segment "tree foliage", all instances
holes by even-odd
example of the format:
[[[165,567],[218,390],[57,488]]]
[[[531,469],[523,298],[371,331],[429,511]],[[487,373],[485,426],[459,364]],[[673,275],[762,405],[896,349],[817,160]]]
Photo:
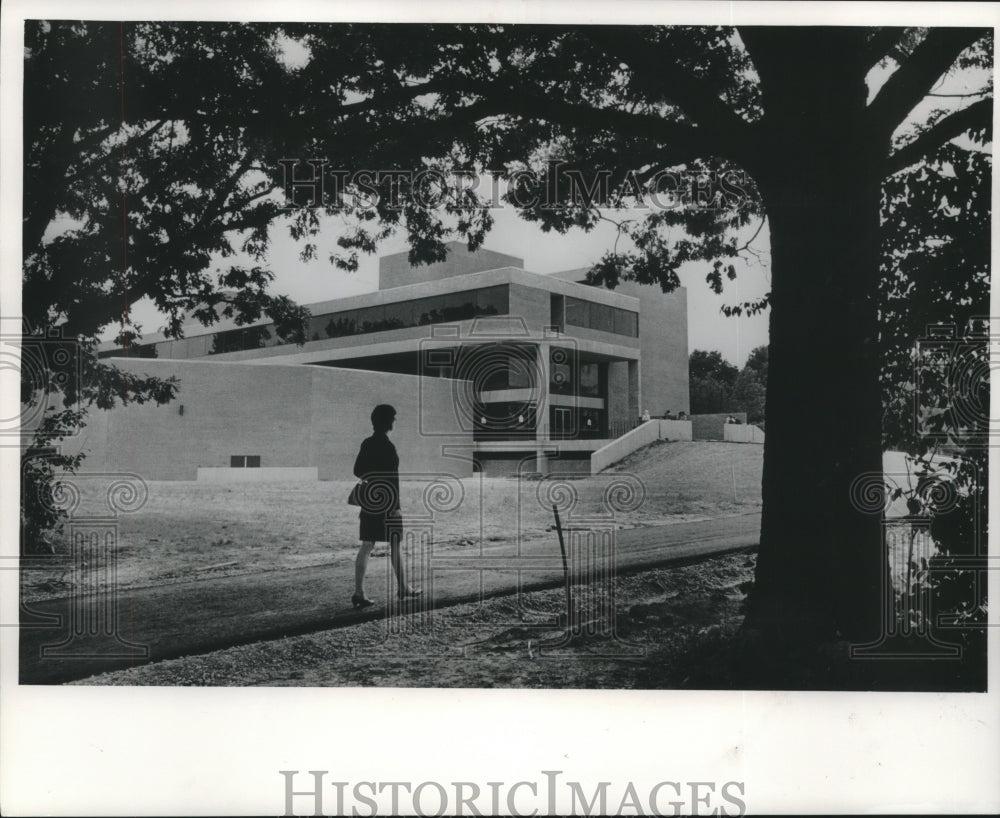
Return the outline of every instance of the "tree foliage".
[[[693,414],[731,412],[746,413],[748,422],[758,424],[763,423],[767,370],[767,346],[761,346],[753,350],[742,370],[725,360],[719,351],[694,350],[689,358],[690,399]]]

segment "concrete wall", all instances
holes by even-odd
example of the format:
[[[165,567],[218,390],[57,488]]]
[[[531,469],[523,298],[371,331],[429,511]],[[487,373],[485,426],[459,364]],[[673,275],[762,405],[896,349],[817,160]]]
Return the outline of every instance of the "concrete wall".
[[[596,474],[635,451],[657,440],[692,441],[692,425],[690,421],[672,421],[660,419],[655,419],[646,422],[601,448],[593,452],[590,459],[590,474]]]
[[[755,425],[737,424],[724,424],[724,440],[730,442],[760,444],[764,444],[764,431]]]
[[[530,333],[539,333],[551,324],[550,293],[534,288],[512,283],[509,287],[509,315],[515,317],[523,319]]]
[[[693,440],[693,436],[692,421],[687,421],[658,419],[660,439],[680,441],[689,441]]]
[[[123,370],[165,377],[176,375],[182,383],[177,398],[166,406],[130,405],[107,411],[92,410],[82,435],[67,442],[67,451],[83,450],[88,455],[87,468],[134,472],[149,480],[195,480],[198,467],[229,468],[231,455],[260,455],[262,467],[316,467],[320,479],[353,479],[352,467],[361,440],[371,434],[370,411],[377,403],[392,403],[399,413],[392,437],[401,457],[400,472],[471,475],[471,433],[461,432],[454,414],[453,381],[372,372],[307,366],[267,366],[223,362],[110,359]],[[444,456],[442,446],[465,446],[470,460]]]
[[[629,398],[629,361],[616,361],[608,363],[608,393],[607,416],[610,423],[632,422],[637,416],[633,411],[632,402]]]
[[[658,421],[652,420],[639,425],[634,429],[592,453],[591,458],[591,473],[596,474],[631,453],[659,439],[659,426]]]
[[[653,416],[662,415],[669,411],[673,413],[690,412],[687,308],[686,289],[682,287],[667,295],[657,286],[622,281],[614,291],[640,299],[639,336],[641,355],[640,410],[648,408]]]
[[[318,478],[318,469],[314,467],[277,467],[243,468],[198,467],[196,480],[204,482],[217,483],[229,483],[233,482],[248,483],[294,482],[315,482]]]
[[[734,412],[730,413],[720,413],[692,415],[691,419],[693,431],[693,439],[698,440],[724,440],[724,430],[726,418],[732,415],[745,424],[747,419],[746,413]]]
[[[524,267],[523,259],[483,248],[473,253],[468,250],[466,244],[461,242],[447,242],[447,257],[445,261],[428,265],[412,266],[408,258],[408,251],[379,257],[379,289],[382,290],[419,282],[435,281],[469,273],[505,267]]]

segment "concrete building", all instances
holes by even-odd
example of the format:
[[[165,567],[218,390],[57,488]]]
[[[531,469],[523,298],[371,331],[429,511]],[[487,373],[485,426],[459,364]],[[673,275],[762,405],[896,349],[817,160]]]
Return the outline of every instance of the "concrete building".
[[[452,242],[446,262],[413,268],[404,252],[380,258],[378,291],[309,305],[312,315],[304,345],[282,344],[267,320],[243,327],[189,325],[180,341],[152,335],[127,352],[107,346],[99,353],[132,372],[178,377],[182,385],[176,401],[164,406],[129,406],[94,415],[79,444],[104,467],[137,472],[150,479],[209,479],[215,469],[245,469],[230,475],[250,478],[252,469],[302,469],[323,479],[348,479],[358,444],[371,431],[367,415],[377,402],[395,404],[400,416],[393,434],[405,472],[465,475],[478,468],[492,475],[518,471],[589,471],[589,454],[633,427],[644,408],[655,415],[689,410],[686,293],[682,288],[668,295],[653,287],[626,283],[614,291],[581,283],[585,270],[546,276],[526,271],[520,258],[487,250],[469,252],[464,245]]]

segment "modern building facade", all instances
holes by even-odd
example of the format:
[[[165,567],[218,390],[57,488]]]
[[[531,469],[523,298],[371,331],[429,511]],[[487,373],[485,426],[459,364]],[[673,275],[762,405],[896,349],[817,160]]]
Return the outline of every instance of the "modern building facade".
[[[99,353],[133,372],[179,376],[182,392],[171,405],[116,408],[92,432],[93,446],[113,455],[104,465],[140,472],[152,479],[194,479],[197,469],[316,467],[321,478],[348,477],[359,440],[368,433],[368,411],[379,402],[393,403],[401,413],[394,435],[405,466],[425,472],[508,474],[518,471],[589,471],[589,454],[630,429],[645,408],[655,415],[688,410],[686,291],[664,294],[657,288],[629,283],[614,291],[581,283],[585,270],[543,276],[524,269],[522,259],[488,250],[471,251],[453,242],[445,262],[413,268],[404,252],[380,258],[378,291],[309,305],[311,316],[304,345],[282,344],[266,320],[246,327],[188,325],[182,340],[153,336],[126,351],[107,347]],[[124,439],[162,442],[159,452],[144,454],[120,442]]]

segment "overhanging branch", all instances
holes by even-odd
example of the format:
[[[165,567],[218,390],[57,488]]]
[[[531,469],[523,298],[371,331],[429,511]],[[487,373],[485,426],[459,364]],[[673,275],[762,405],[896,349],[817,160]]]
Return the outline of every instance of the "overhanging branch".
[[[909,113],[931,90],[937,80],[952,66],[959,55],[987,33],[989,29],[977,28],[938,28],[930,31],[922,43],[916,47],[909,58],[888,79],[868,107],[868,118],[876,136],[888,138]]]
[[[899,27],[881,27],[874,32],[866,45],[864,57],[864,64],[869,70],[884,58],[889,55],[892,49],[899,41],[906,29]]]
[[[977,102],[943,118],[887,158],[885,165],[886,175],[895,173],[919,161],[944,143],[976,127],[985,128],[990,134],[992,125],[993,99],[989,98]]]
[[[640,36],[636,38],[633,27],[616,27],[608,29],[596,28],[592,37],[638,73],[655,80],[664,99],[676,105],[699,129],[703,143],[715,153],[738,160],[746,148],[751,125],[726,104],[710,84],[698,78],[685,68],[665,57],[664,49],[651,44]]]

